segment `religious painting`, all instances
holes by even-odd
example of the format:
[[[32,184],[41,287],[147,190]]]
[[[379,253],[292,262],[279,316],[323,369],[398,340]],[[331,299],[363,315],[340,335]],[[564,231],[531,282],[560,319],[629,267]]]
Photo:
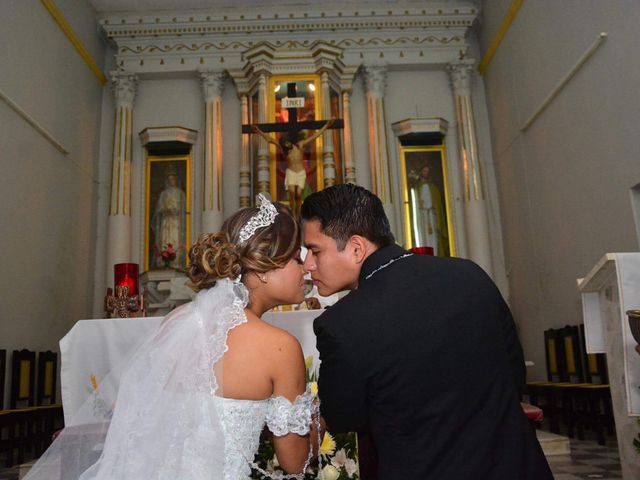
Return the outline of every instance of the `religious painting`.
[[[147,270],[170,268],[181,270],[187,267],[187,254],[190,243],[190,206],[191,190],[190,180],[191,158],[188,154],[179,156],[148,156],[146,162],[145,240],[145,266]]]
[[[444,146],[432,147],[402,147],[400,152],[405,211],[405,226],[406,248],[419,247],[426,247],[429,252],[436,256],[446,257],[455,255],[455,244],[451,222],[450,193],[446,159]]]

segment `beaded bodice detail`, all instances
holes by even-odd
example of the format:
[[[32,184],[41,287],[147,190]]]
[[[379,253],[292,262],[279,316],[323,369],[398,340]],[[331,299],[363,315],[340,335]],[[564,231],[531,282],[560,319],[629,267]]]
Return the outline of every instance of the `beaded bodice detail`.
[[[275,436],[281,436],[291,432],[304,435],[309,432],[312,415],[312,397],[308,390],[292,403],[284,397],[274,397],[262,400],[243,400],[214,397],[214,401],[221,418],[225,440],[225,453],[224,480],[241,480],[248,479],[251,472],[251,465],[259,446],[260,434],[265,424]]]

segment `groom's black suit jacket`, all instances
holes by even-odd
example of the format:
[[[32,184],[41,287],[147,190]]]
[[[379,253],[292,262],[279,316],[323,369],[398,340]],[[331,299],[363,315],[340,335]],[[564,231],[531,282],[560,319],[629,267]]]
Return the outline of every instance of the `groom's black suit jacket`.
[[[378,480],[440,480],[475,479],[544,480],[553,478],[534,433],[520,406],[519,390],[525,383],[524,358],[509,309],[494,284],[481,268],[470,261],[416,255],[399,259],[367,278],[376,269],[407,252],[394,245],[377,250],[364,261],[358,287],[317,318],[314,325],[321,362],[319,381],[321,411],[331,432],[355,431],[371,433],[378,452]]]

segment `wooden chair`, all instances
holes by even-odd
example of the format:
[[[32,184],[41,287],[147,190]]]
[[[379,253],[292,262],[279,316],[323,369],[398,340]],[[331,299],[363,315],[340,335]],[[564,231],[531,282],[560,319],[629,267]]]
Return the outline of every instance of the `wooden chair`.
[[[6,376],[5,378],[6,370],[6,350],[2,349],[0,352],[0,411],[4,409],[5,384]]]
[[[35,400],[35,390],[36,356],[35,352],[24,349],[19,351],[15,349],[12,354],[11,369],[12,370],[10,400],[11,420],[8,426],[9,443],[8,447],[7,466],[13,465],[13,451],[17,449],[17,463],[24,463],[25,451],[33,449],[35,437],[34,431],[37,414],[34,408]]]
[[[546,364],[547,381],[528,382],[526,390],[528,394],[530,403],[539,406],[544,412],[545,416],[549,419],[551,432],[559,433],[559,421],[562,410],[562,406],[558,391],[555,387],[561,383],[567,382],[569,378],[566,369],[566,360],[563,342],[560,341],[559,329],[549,329],[544,332],[544,340]]]
[[[8,454],[9,438],[4,434],[7,433],[9,422],[9,418],[4,408],[5,385],[6,359],[6,350],[2,349],[0,352],[0,453],[4,452]]]
[[[605,429],[610,434],[614,434],[614,423],[610,387],[608,383],[608,375],[606,361],[606,355],[602,353],[592,354],[587,353],[584,338],[584,326],[580,324],[580,342],[582,358],[585,370],[586,383],[575,388],[576,399],[574,410],[577,420],[578,439],[584,439],[584,428],[593,429],[599,444],[605,445]]]
[[[56,403],[57,369],[57,353],[49,351],[38,353],[38,376],[36,402],[38,407],[47,406],[54,407]],[[58,409],[54,408],[38,408],[36,414],[34,421],[34,439],[36,454],[39,455],[44,452],[51,442],[52,437],[55,430],[55,422]]]
[[[584,383],[584,376],[583,363],[581,354],[580,337],[578,326],[570,326],[568,325],[557,331],[557,339],[562,345],[562,350],[564,354],[565,375],[566,381],[553,385],[561,407],[560,415],[567,427],[568,436],[573,438],[575,430],[578,424],[578,416],[576,410],[576,403],[579,395],[576,389],[589,385]]]
[[[37,397],[37,406],[56,404],[57,370],[57,353],[47,351],[45,352],[39,352],[38,359],[38,374]]]
[[[24,349],[20,351],[14,350],[12,356],[12,373],[11,384],[10,409],[16,409],[18,406],[23,407],[32,407],[35,403],[35,378],[36,356],[35,352]]]

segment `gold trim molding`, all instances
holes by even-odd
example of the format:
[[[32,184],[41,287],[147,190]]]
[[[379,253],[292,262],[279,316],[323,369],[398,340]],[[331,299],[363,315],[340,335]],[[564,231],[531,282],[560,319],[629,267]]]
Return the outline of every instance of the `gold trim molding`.
[[[525,0],[512,0],[511,4],[492,40],[479,65],[478,68],[480,75],[484,75],[496,52],[503,40],[506,34],[514,20],[524,1]]]
[[[53,0],[41,0],[41,2],[50,14],[54,20],[82,58],[85,63],[94,74],[102,85],[106,85],[107,79],[91,55],[84,46],[75,32],[55,4]]]

